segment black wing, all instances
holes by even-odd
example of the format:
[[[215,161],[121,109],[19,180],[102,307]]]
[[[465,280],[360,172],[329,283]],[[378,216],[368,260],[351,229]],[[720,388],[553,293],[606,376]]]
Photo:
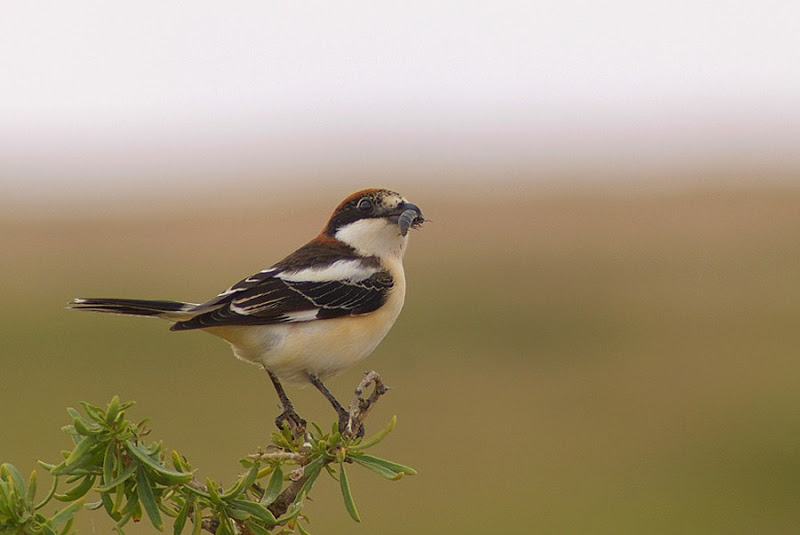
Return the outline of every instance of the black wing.
[[[329,319],[350,315],[365,314],[376,310],[384,304],[395,283],[387,270],[378,271],[367,278],[358,280],[310,281],[283,280],[279,270],[267,270],[242,281],[213,300],[198,306],[197,311],[208,310],[189,320],[175,323],[171,330],[186,330],[231,325],[260,325]]]

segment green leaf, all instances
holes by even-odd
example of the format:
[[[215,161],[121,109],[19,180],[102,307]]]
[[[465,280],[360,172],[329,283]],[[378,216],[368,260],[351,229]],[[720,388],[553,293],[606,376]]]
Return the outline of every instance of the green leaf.
[[[87,402],[81,401],[80,403],[89,417],[99,423],[104,422],[106,414],[101,408],[91,404]]]
[[[162,513],[173,519],[177,517],[184,502],[182,495],[175,493],[177,489],[163,488],[156,486],[156,490],[160,491],[159,498],[159,508]]]
[[[116,477],[108,481],[104,481],[102,486],[97,487],[97,491],[102,493],[111,491],[116,487],[120,485],[128,479],[135,473],[137,468],[137,464],[132,463]]]
[[[238,508],[229,505],[224,509],[228,517],[236,521],[243,521],[253,517],[248,512],[242,509]]]
[[[356,444],[350,446],[349,449],[357,451],[366,449],[375,445],[381,441],[394,429],[397,420],[396,416],[393,416],[387,425],[380,431],[374,435]]]
[[[153,441],[149,446],[145,446],[144,443],[139,443],[139,448],[149,456],[152,458],[160,458],[160,454],[163,448],[162,441]]]
[[[189,473],[192,471],[190,466],[182,456],[176,451],[172,449],[171,454],[173,465],[177,471],[185,473]]]
[[[16,517],[14,513],[17,500],[13,489],[13,485],[3,480],[4,476],[0,480],[0,507],[1,505],[0,512],[5,515]]]
[[[206,485],[208,492],[209,497],[212,502],[216,505],[221,505],[222,501],[219,495],[216,483],[208,477],[206,480]]]
[[[80,471],[76,471],[73,474],[68,476],[65,480],[67,484],[71,484],[83,479],[84,475],[85,476],[90,474],[84,473],[80,473]]]
[[[13,489],[13,484],[9,482],[5,481],[5,474],[0,474],[2,476],[0,479],[0,504],[3,508],[4,514],[10,514],[10,512],[13,508],[13,504],[16,503],[16,494]]]
[[[173,526],[173,535],[180,535],[184,527],[188,517],[190,506],[195,501],[193,500],[186,499],[183,505],[180,509],[175,519]]]
[[[296,499],[287,509],[286,513],[277,519],[278,524],[282,525],[295,518],[298,517],[302,510],[303,506],[302,499],[298,500]]]
[[[0,466],[0,473],[13,483],[17,496],[21,497],[26,495],[24,479],[15,466],[8,463],[5,463]]]
[[[115,395],[110,402],[107,407],[106,411],[105,420],[106,424],[111,424],[115,420],[121,409],[120,401],[119,397]]]
[[[352,495],[345,467],[343,462],[339,462],[340,470],[340,475],[339,477],[342,495],[344,500],[345,507],[353,520],[360,523],[360,518],[355,505]]]
[[[57,466],[52,464],[41,460],[37,460],[37,464],[49,472],[52,472],[56,467]]]
[[[190,482],[193,476],[191,473],[174,471],[161,464],[147,454],[146,450],[140,447],[131,440],[127,440],[125,443],[129,452],[146,466],[162,476],[173,484]]]
[[[417,471],[410,467],[384,459],[363,453],[355,453],[348,456],[353,461],[371,469],[372,466],[377,466],[395,473],[401,473],[405,475],[416,475]]]
[[[187,485],[183,487],[183,490],[187,491],[193,494],[210,500],[211,498],[210,493],[204,491],[199,489],[192,485]]]
[[[144,510],[150,519],[154,527],[160,531],[163,531],[163,521],[151,486],[143,466],[139,466],[137,470],[137,489],[140,502]]]
[[[133,517],[133,512],[126,512],[125,514],[120,516],[120,517],[114,526],[113,529],[117,531],[120,535],[124,535],[124,532],[121,527],[128,523]]]
[[[138,494],[138,489],[135,489],[126,494],[127,502],[120,508],[119,512],[122,516],[123,520],[128,515],[134,522],[138,522],[142,516],[142,508]]]
[[[38,510],[48,503],[52,498],[56,492],[58,481],[58,477],[52,477],[53,481],[50,489],[48,493],[39,503],[34,506],[34,510]]]
[[[219,523],[216,531],[216,535],[235,535],[235,531],[231,519],[221,514],[219,518]]]
[[[81,508],[83,504],[83,500],[78,500],[57,513],[50,519],[52,524],[55,526],[58,526],[67,522],[71,519],[74,513]]]
[[[73,469],[88,463],[93,455],[92,449],[97,443],[93,438],[85,437],[77,443],[75,447],[63,463],[55,469],[60,473],[65,473],[68,469]],[[63,469],[59,470],[62,466],[63,464]]]
[[[135,404],[134,402],[127,402],[121,406],[121,410],[113,422],[112,426],[118,428],[122,427],[122,424],[126,422],[124,410],[131,406]],[[129,421],[128,424],[128,433],[132,425]]]
[[[296,497],[293,503],[297,503],[302,504],[302,502],[310,491],[314,483],[320,474],[321,473],[321,469],[324,463],[324,457],[319,456],[304,466],[304,475],[306,479]]]
[[[84,420],[80,417],[73,418],[73,426],[75,430],[79,435],[86,436],[95,436],[101,434],[103,430],[99,425],[95,424],[90,424]]]
[[[387,468],[382,464],[378,464],[361,458],[361,456],[352,455],[348,458],[357,464],[358,464],[368,469],[389,480],[399,480],[404,474],[401,472],[396,472]]]
[[[95,502],[93,502],[85,504],[86,509],[91,510],[96,510],[102,507],[103,507],[104,503],[102,499]]]
[[[332,478],[338,482],[339,480],[337,475],[336,474],[336,469],[332,468],[330,464],[325,464],[324,467],[328,473]]]
[[[289,451],[295,451],[290,441],[285,438],[282,434],[275,432],[271,434],[272,443],[282,449]]]
[[[104,454],[102,480],[104,483],[108,483],[114,479],[114,474],[117,463],[117,459],[115,453],[114,441],[110,441]]]
[[[195,502],[194,512],[193,517],[193,524],[192,535],[200,535],[202,530],[202,508]]]
[[[26,498],[29,503],[33,503],[36,494],[37,486],[37,475],[35,470],[33,470],[29,478],[27,489],[27,493]]]
[[[63,494],[55,494],[54,498],[59,501],[68,502],[74,501],[84,496],[91,488],[96,478],[93,474],[88,476],[85,476],[81,482],[73,487]]]
[[[268,531],[256,521],[255,522],[252,518],[245,521],[245,525],[248,531],[256,535],[269,535],[270,532]]]
[[[262,522],[268,525],[275,525],[277,521],[273,514],[265,507],[258,503],[245,500],[234,500],[230,502],[233,507],[240,509],[255,517]]]
[[[283,473],[281,467],[276,465],[272,474],[271,475],[263,496],[260,501],[261,504],[265,506],[272,504],[280,493],[283,485]]]
[[[259,468],[259,464],[253,464],[253,465],[246,475],[240,476],[236,483],[229,489],[221,494],[220,496],[223,500],[238,496],[252,486],[258,476]]]
[[[123,510],[123,501],[126,497],[126,485],[118,484],[114,493],[114,498],[112,504],[111,512],[109,513],[112,518],[121,516],[119,512]],[[109,494],[102,494],[102,496],[108,496],[110,500]]]
[[[101,493],[100,497],[104,508],[106,512],[109,516],[115,520],[119,520],[119,516],[114,507],[114,504],[111,497],[108,493]]]
[[[303,528],[299,521],[295,524],[298,529],[301,535],[312,535],[307,530]]]
[[[258,463],[254,463],[247,475],[243,479],[243,490],[246,491],[250,489],[258,478],[260,470],[260,466]]]
[[[66,535],[69,533],[74,521],[74,517],[70,517],[72,518],[69,518],[64,526],[60,532],[59,535]]]

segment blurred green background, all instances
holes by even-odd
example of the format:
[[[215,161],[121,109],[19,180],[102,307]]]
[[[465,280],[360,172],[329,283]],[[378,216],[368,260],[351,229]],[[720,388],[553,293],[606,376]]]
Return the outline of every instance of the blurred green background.
[[[344,511],[336,482],[322,478],[307,509],[313,533],[632,533],[671,534],[796,533],[800,516],[800,190],[794,186],[726,186],[723,180],[711,187],[689,186],[657,190],[623,184],[567,189],[480,185],[462,188],[385,183],[421,206],[432,222],[413,234],[406,262],[408,289],[406,308],[392,332],[365,364],[328,383],[345,400],[365,369],[377,369],[393,388],[367,422],[374,432],[396,413],[399,426],[375,453],[415,467],[420,474],[392,484],[360,469],[350,473],[363,523],[355,525]],[[0,217],[2,300],[0,311],[0,459],[29,472],[38,458],[53,461],[69,439],[58,429],[68,421],[64,409],[83,400],[103,405],[115,394],[137,401],[132,418],[151,418],[154,435],[186,455],[200,473],[229,483],[239,471],[236,459],[264,444],[279,408],[265,373],[233,358],[226,344],[203,333],[172,333],[160,321],[67,312],[63,305],[77,295],[204,300],[278,259],[318,232],[335,203],[351,191],[334,186],[299,190],[276,199],[257,192],[230,202],[179,200],[148,207],[113,204],[71,205],[52,212],[8,208]],[[334,416],[319,393],[309,388],[289,391],[302,415],[329,424]],[[81,533],[107,533],[109,524],[100,515],[84,511],[77,520]],[[150,525],[131,526],[132,533],[151,532]]]
[[[800,517],[800,75],[798,64],[800,2],[690,2],[286,2],[172,3],[6,3],[0,23],[0,319],[0,458],[28,472],[39,458],[54,460],[67,445],[65,408],[85,401],[103,405],[115,394],[138,401],[131,418],[151,418],[155,436],[186,455],[202,476],[230,483],[240,469],[236,459],[265,444],[279,407],[265,373],[232,357],[226,343],[200,332],[171,333],[162,321],[67,312],[63,305],[78,295],[202,301],[283,257],[317,233],[336,204],[352,191],[370,186],[390,186],[421,206],[432,222],[413,234],[407,258],[408,295],[405,309],[393,331],[367,362],[327,385],[346,400],[366,369],[375,368],[394,388],[368,420],[374,432],[396,413],[399,426],[375,453],[415,467],[420,474],[395,483],[352,469],[352,484],[363,523],[352,523],[333,480],[319,482],[308,508],[312,533],[797,534]],[[323,397],[311,388],[290,391],[304,417],[327,425],[334,417]],[[79,516],[80,533],[110,533],[110,525],[98,514]],[[133,534],[153,531],[146,525],[130,527]]]

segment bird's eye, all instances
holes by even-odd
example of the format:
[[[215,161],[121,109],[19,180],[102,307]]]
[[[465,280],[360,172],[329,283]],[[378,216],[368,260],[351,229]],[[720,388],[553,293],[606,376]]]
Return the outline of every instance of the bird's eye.
[[[358,209],[364,212],[367,212],[373,209],[373,204],[371,200],[367,198],[362,198],[359,202],[357,206]]]

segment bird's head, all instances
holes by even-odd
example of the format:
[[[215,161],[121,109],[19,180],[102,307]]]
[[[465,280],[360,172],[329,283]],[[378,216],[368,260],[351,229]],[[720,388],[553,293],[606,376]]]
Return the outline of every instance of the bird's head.
[[[373,188],[360,191],[349,196],[340,203],[334,211],[323,233],[329,237],[334,238],[354,248],[360,255],[377,257],[391,256],[402,257],[408,238],[409,229],[419,227],[425,220],[419,207],[407,201],[403,196],[390,190]]]

